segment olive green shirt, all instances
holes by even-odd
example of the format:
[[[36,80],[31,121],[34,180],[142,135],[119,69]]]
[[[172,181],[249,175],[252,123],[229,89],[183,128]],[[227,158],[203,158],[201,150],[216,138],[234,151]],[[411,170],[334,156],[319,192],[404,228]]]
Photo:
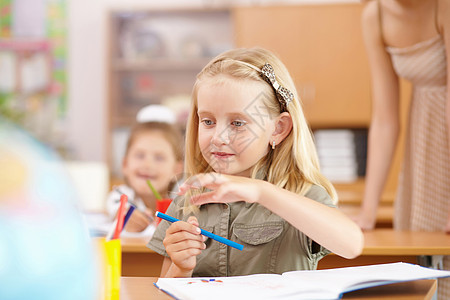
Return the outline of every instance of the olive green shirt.
[[[201,228],[244,245],[244,249],[241,251],[210,239],[205,240],[206,248],[197,258],[197,263],[193,273],[193,277],[209,276],[213,277],[246,275],[261,273],[276,273],[280,274],[287,271],[316,269],[318,261],[330,252],[317,244],[285,220],[259,204],[242,202],[236,202],[227,204],[219,204],[215,203],[202,205],[199,212],[196,216]],[[162,242],[170,222],[162,220],[156,230],[151,240],[147,246],[161,255],[168,256]],[[330,196],[322,187],[313,185],[305,196],[331,207],[335,207]],[[186,221],[190,215],[183,215],[184,198],[180,197],[173,201],[166,213],[178,219]]]

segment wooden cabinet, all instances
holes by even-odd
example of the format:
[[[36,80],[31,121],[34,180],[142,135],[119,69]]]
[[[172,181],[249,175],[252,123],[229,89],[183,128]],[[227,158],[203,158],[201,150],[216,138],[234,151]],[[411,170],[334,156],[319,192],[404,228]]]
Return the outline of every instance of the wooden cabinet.
[[[370,122],[370,90],[369,71],[362,38],[360,22],[360,16],[362,5],[334,4],[336,5],[305,5],[270,7],[257,7],[237,8],[234,12],[234,16],[236,31],[236,45],[244,47],[261,46],[275,52],[285,64],[290,71],[303,102],[306,116],[313,128],[344,128],[367,127]]]

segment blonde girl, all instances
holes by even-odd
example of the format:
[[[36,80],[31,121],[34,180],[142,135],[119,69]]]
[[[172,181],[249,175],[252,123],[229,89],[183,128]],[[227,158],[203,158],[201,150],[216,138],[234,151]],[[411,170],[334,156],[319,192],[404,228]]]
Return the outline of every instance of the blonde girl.
[[[217,276],[229,276],[262,273],[280,273],[292,270],[315,269],[319,260],[330,251],[349,259],[360,254],[363,243],[362,233],[358,226],[336,209],[337,196],[334,189],[328,180],[321,175],[312,136],[303,114],[300,102],[293,82],[286,68],[277,57],[267,50],[256,48],[230,50],[213,59],[199,74],[193,89],[192,106],[186,134],[185,171],[191,175],[185,183],[180,186],[180,197],[174,200],[166,213],[184,221],[171,224],[165,221],[161,222],[149,244],[150,248],[165,256],[161,277]],[[198,226],[244,245],[244,250],[240,251],[199,235]],[[200,207],[197,211],[186,212],[184,205],[185,198],[188,204]],[[191,196],[185,197],[190,191],[199,191]]]

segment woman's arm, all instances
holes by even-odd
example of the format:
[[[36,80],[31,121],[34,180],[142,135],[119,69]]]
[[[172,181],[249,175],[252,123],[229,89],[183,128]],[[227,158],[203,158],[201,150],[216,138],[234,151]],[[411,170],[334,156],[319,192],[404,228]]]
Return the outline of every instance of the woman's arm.
[[[399,132],[399,90],[398,77],[393,68],[389,54],[385,51],[385,47],[381,35],[378,14],[378,8],[376,0],[366,4],[362,17],[362,24],[364,41],[368,57],[371,74],[372,98],[372,118],[369,133],[367,170],[366,175],[366,183],[363,202],[360,213],[356,221],[362,229],[373,229],[375,226],[377,209],[390,167],[397,143]]]
[[[438,18],[440,27],[440,31],[443,35],[445,45],[446,49],[447,65],[447,91],[446,112],[447,128],[449,144],[450,142],[450,5],[449,1],[438,1],[439,9],[439,13]],[[448,233],[450,233],[450,215],[449,213],[447,224],[444,230]],[[450,143],[449,146],[450,149]]]

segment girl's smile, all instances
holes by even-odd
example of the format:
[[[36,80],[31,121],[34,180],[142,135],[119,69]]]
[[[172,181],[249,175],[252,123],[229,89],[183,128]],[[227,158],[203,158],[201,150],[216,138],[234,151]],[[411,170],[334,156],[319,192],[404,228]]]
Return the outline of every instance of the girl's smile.
[[[217,159],[227,159],[235,155],[233,154],[222,152],[211,152],[213,156],[214,155]]]
[[[137,173],[136,171],[136,176],[144,180],[148,180],[155,181],[153,180],[157,179],[157,175],[150,175],[144,172],[145,173],[142,173],[138,171]]]

